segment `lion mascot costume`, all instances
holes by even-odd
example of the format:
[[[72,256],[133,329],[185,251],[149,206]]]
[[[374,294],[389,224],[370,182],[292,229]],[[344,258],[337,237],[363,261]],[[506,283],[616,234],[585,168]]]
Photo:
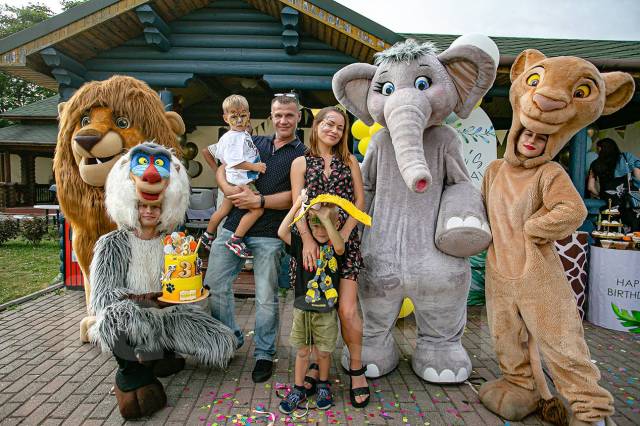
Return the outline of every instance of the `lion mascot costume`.
[[[73,229],[73,249],[85,279],[84,283],[86,302],[89,307],[90,289],[88,274],[95,244],[99,237],[114,229],[115,225],[108,218],[104,203],[104,186],[108,173],[126,150],[146,140],[151,140],[168,147],[178,149],[177,136],[184,133],[185,127],[181,118],[176,112],[166,112],[158,95],[144,82],[125,76],[115,76],[107,80],[90,82],[82,86],[68,101],[59,104],[59,131],[53,167],[57,186],[57,194],[61,210]],[[81,326],[81,340],[87,341],[86,331],[91,322],[91,317],[86,317]]]
[[[103,351],[111,351],[118,364],[114,389],[121,415],[127,420],[151,415],[166,405],[166,396],[162,384],[156,379],[176,373],[184,367],[184,359],[176,356],[175,352],[191,355],[207,366],[224,367],[233,355],[237,343],[232,331],[195,304],[165,305],[157,299],[162,293],[161,279],[164,262],[163,233],[169,233],[183,221],[188,204],[189,184],[185,168],[169,150],[155,143],[144,143],[135,147],[115,162],[106,182],[106,211],[119,228],[104,235],[97,241],[90,271],[91,292],[90,307],[98,320],[88,329],[91,341],[100,345]],[[139,203],[145,208],[152,206],[160,207],[154,223],[143,228]]]
[[[540,407],[543,419],[558,424],[566,424],[566,413],[560,400],[551,397],[541,366],[538,347],[543,355],[559,393],[569,402],[573,414],[570,425],[604,424],[613,413],[613,399],[610,393],[599,385],[600,373],[591,361],[575,299],[553,242],[571,235],[583,222],[587,213],[584,203],[564,169],[552,160],[576,132],[593,122],[602,114],[611,114],[623,107],[634,94],[634,82],[629,74],[618,72],[600,73],[595,66],[585,60],[574,57],[547,58],[538,50],[526,50],[517,57],[511,69],[510,101],[513,109],[513,117],[504,157],[491,163],[485,173],[482,190],[494,239],[488,250],[486,268],[486,292],[488,320],[494,347],[504,377],[484,383],[479,392],[480,399],[487,408],[506,419],[519,421]],[[529,142],[531,135],[537,135],[547,143]]]

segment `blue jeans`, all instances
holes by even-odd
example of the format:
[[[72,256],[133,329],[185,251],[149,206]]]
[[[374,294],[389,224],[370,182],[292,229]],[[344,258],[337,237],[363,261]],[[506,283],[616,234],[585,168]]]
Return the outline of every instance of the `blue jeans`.
[[[291,256],[286,253],[283,248],[282,255],[280,265],[280,272],[278,278],[278,284],[279,288],[284,289],[290,289],[290,278],[289,273]]]
[[[245,237],[244,242],[254,255],[253,266],[255,285],[255,310],[256,314],[254,339],[255,345],[254,358],[259,359],[272,360],[276,352],[276,338],[278,330],[279,313],[278,306],[277,287],[283,243],[279,238],[256,237]],[[235,306],[232,285],[242,268],[245,261],[233,253],[225,246],[225,242],[231,237],[232,232],[222,228],[212,245],[205,282],[211,290],[210,304],[212,316],[225,324],[233,330],[240,346],[244,343],[244,336],[235,319]]]

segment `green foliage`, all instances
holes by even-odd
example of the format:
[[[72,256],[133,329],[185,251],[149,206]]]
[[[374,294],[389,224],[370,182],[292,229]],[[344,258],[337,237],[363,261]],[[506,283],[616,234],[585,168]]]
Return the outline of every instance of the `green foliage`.
[[[12,218],[4,218],[0,220],[0,245],[18,236],[19,230],[18,222]]]
[[[85,2],[89,0],[60,0],[60,3],[64,11],[68,10]]]
[[[0,71],[0,113],[52,96],[55,92],[41,87],[6,73]],[[39,3],[31,3],[25,6],[12,6],[6,5],[0,6],[0,38],[6,37],[14,33],[30,27],[52,16],[53,12],[46,5]],[[8,120],[0,119],[0,127],[5,127],[11,124]]]
[[[48,233],[46,222],[43,218],[35,217],[36,218],[29,219],[22,221],[21,226],[22,236],[30,243],[37,246]]]
[[[612,303],[611,305],[614,313],[623,326],[627,328],[630,328],[629,332],[636,334],[640,334],[640,311],[627,310],[621,309]]]
[[[54,14],[50,8],[44,4],[38,3],[30,3],[25,6],[11,6],[7,4],[0,6],[0,38],[6,37],[14,33],[30,27],[50,17]]]

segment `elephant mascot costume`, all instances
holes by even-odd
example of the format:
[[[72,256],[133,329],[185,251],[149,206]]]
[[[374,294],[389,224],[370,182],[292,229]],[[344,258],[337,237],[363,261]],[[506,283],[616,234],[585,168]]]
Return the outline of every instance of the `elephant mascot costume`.
[[[471,373],[471,360],[460,342],[466,321],[466,302],[470,284],[470,266],[467,258],[489,247],[491,236],[481,195],[471,182],[462,155],[461,143],[454,129],[440,123],[453,111],[461,118],[466,118],[494,83],[499,55],[496,45],[487,36],[471,35],[458,38],[445,52],[437,54],[432,43],[420,44],[410,39],[375,55],[375,65],[356,63],[343,68],[333,77],[333,90],[336,97],[348,110],[368,125],[376,122],[385,127],[371,138],[362,166],[367,212],[373,217],[373,225],[362,232],[362,252],[364,263],[359,282],[359,295],[364,321],[362,359],[369,377],[378,377],[392,371],[398,364],[399,354],[391,336],[404,297],[410,297],[414,303],[418,334],[412,366],[417,375],[430,382],[457,383],[465,381]],[[347,369],[349,356],[345,346],[342,362]]]

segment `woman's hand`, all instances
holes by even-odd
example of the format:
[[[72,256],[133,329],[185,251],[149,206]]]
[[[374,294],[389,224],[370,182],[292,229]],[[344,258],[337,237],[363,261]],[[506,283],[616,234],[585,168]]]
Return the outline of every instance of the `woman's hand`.
[[[345,243],[350,239],[350,234],[351,236],[352,231],[345,229],[347,228],[343,226],[343,228],[339,231],[342,238]]]
[[[310,234],[310,233],[305,234],[306,238],[303,237],[303,248],[302,253],[303,265],[304,269],[311,272],[315,269],[316,260],[319,258],[319,246]]]

